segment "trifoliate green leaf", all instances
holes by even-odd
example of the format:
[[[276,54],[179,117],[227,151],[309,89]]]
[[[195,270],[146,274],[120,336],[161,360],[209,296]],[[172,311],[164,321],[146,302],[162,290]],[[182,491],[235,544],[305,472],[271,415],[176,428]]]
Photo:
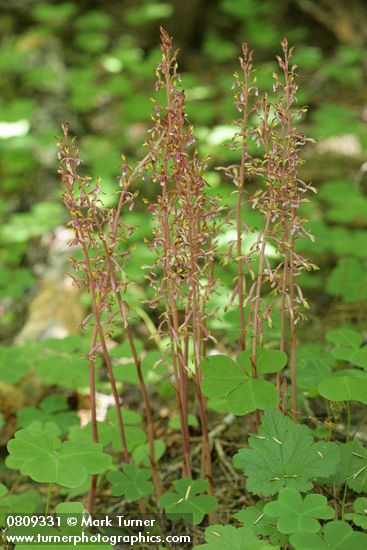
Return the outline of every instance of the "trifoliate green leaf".
[[[146,467],[150,467],[149,452],[149,443],[142,445],[135,448],[132,453],[132,458],[135,464]],[[160,439],[154,441],[155,459],[157,463],[163,455],[166,449],[165,443]]]
[[[359,333],[347,327],[331,330],[326,333],[326,340],[338,346],[352,348],[357,349],[361,346],[363,338]]]
[[[354,258],[341,258],[338,263],[329,276],[326,285],[326,289],[329,294],[336,296],[340,296],[345,303],[357,303],[367,300],[367,279],[366,264],[365,262],[361,262]]]
[[[80,424],[80,420],[75,412],[68,410],[68,406],[66,396],[47,396],[40,404],[38,408],[34,407],[24,407],[17,412],[19,426],[25,428],[29,426],[32,422],[37,421],[45,425],[50,422],[57,425],[62,435],[69,430],[71,426]]]
[[[352,513],[348,513],[344,515],[344,519],[352,521],[356,526],[360,527],[365,530],[367,530],[367,497],[360,497],[355,500],[353,504],[353,508],[354,512]]]
[[[281,351],[261,348],[257,350],[256,367],[258,374],[267,374],[279,372],[281,370],[286,366],[288,360],[287,358],[287,354]],[[237,363],[248,372],[250,373],[252,368],[250,351],[246,350],[237,355]]]
[[[354,400],[362,403],[367,404],[367,381],[351,376],[338,376],[327,378],[319,383],[318,390],[320,394],[327,399],[333,401],[345,401]]]
[[[169,427],[175,430],[179,430],[180,428],[180,418],[179,416],[175,416],[170,419],[169,423]],[[196,416],[189,414],[188,417],[187,422],[188,420],[188,425],[198,429],[199,425],[199,424]]]
[[[149,495],[153,492],[153,484],[149,480],[151,477],[151,471],[148,469],[143,469],[131,464],[127,464],[123,467],[122,472],[116,471],[109,472],[107,476],[112,485],[111,492],[113,496],[125,496],[128,500],[133,501],[138,500],[142,497]]]
[[[69,440],[80,440],[93,441],[92,423],[88,422],[83,428],[79,426],[72,426],[69,433]],[[105,422],[99,421],[97,423],[98,438],[98,442],[103,446],[108,445],[111,441],[111,435],[112,429],[110,425]]]
[[[8,446],[9,456],[6,464],[11,468],[19,469],[23,475],[27,475],[36,481],[46,483],[55,483],[67,487],[76,487],[83,483],[89,474],[103,473],[111,465],[111,457],[103,453],[100,445],[90,442],[83,442],[82,447],[78,441],[68,441],[61,443],[60,439],[55,436],[49,435],[44,431],[30,427],[16,432],[15,438],[9,441]]]
[[[147,439],[146,433],[137,425],[141,423],[141,416],[134,411],[123,408],[121,408],[121,411],[125,429],[125,434],[127,446],[129,452],[133,451],[136,447],[145,443]],[[111,442],[114,449],[120,453],[122,449],[122,445],[117,413],[115,408],[110,408],[107,413],[106,423],[111,429]]]
[[[342,347],[340,348],[336,348],[331,351],[332,356],[336,359],[349,362],[354,365],[362,368],[367,369],[367,346],[359,349],[353,348],[346,348]]]
[[[303,359],[298,363],[297,382],[297,386],[302,390],[308,392],[313,396],[318,394],[318,390],[317,390],[319,383],[332,374],[332,370],[328,363],[319,357],[314,357],[312,358]]]
[[[303,499],[298,490],[289,487],[281,490],[276,501],[272,501],[264,506],[264,514],[278,518],[277,523],[277,528],[281,533],[288,534],[299,532],[317,533],[322,528],[317,519],[332,519],[335,513],[332,507],[328,506],[326,497],[318,494],[309,494]]]
[[[307,426],[297,424],[277,410],[266,410],[257,434],[249,437],[249,448],[240,450],[235,456],[233,462],[235,467],[241,469],[247,477],[246,485],[248,490],[253,493],[266,496],[273,495],[284,487],[292,487],[301,491],[308,491],[312,486],[311,481],[323,476],[329,475],[335,471],[339,460],[339,448],[337,444],[322,442],[314,443],[313,438]]]
[[[26,353],[25,348],[14,346],[15,347],[5,346],[0,346],[0,380],[10,384],[15,383],[29,372],[32,364],[31,357]]]
[[[230,412],[237,415],[243,415],[256,410],[276,406],[279,399],[278,393],[274,385],[267,381],[258,379],[253,379],[236,363],[226,356],[217,355],[207,358],[202,365],[202,369],[204,376],[202,384],[202,391],[208,397],[214,399],[225,397]]]
[[[5,527],[5,515],[8,514],[32,514],[30,513],[41,511],[44,506],[44,501],[38,492],[34,491],[24,491],[19,494],[8,494],[5,487],[5,495],[2,488],[3,493],[0,499],[0,526]]]
[[[238,528],[228,525],[214,525],[207,528],[205,532],[205,536],[206,544],[195,546],[193,550],[268,550],[278,548],[271,545],[268,542],[258,539],[255,533],[249,528],[244,527]]]
[[[37,364],[36,368],[38,376],[45,382],[50,385],[58,385],[68,389],[77,389],[89,386],[89,369],[87,360],[71,354],[60,354],[52,350],[47,350],[44,354],[43,358]]]
[[[365,550],[367,547],[367,535],[354,531],[348,524],[343,521],[334,521],[326,524],[323,530],[323,538],[319,535],[308,533],[296,533],[290,536],[290,541],[295,550]]]
[[[159,504],[165,511],[168,518],[172,520],[177,520],[181,518],[195,525],[200,523],[206,514],[215,510],[217,506],[217,502],[214,496],[200,494],[208,489],[209,483],[205,480],[192,480],[187,478],[183,478],[173,482],[175,492],[168,492],[162,495],[159,500]]]

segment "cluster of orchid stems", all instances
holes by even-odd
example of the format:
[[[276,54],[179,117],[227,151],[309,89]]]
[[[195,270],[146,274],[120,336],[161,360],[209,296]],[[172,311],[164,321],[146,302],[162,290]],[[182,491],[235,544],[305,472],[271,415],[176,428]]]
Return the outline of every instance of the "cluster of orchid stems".
[[[180,76],[177,72],[177,51],[173,50],[171,37],[161,28],[161,42],[162,62],[158,64],[156,90],[164,90],[165,102],[164,107],[155,101],[152,118],[154,123],[147,145],[150,152],[149,172],[151,179],[162,189],[155,204],[151,204],[149,209],[157,221],[151,246],[157,253],[157,260],[149,277],[151,285],[157,294],[152,304],[164,302],[164,308],[159,330],[169,337],[169,347],[179,414],[183,447],[183,472],[185,476],[192,477],[190,458],[190,440],[188,428],[189,383],[193,383],[202,431],[202,470],[210,485],[210,493],[214,490],[212,474],[210,445],[208,430],[206,400],[201,390],[201,376],[200,363],[205,356],[209,333],[207,329],[207,302],[214,289],[215,283],[213,271],[216,248],[216,224],[219,208],[215,201],[207,196],[203,176],[206,166],[199,158],[194,146],[195,138],[186,117],[184,92],[179,89]],[[156,148],[157,136],[161,141]]]
[[[135,180],[145,175],[159,188],[156,200],[147,207],[155,222],[150,246],[156,253],[156,260],[147,277],[155,295],[148,306],[159,309],[160,321],[156,331],[168,341],[165,357],[175,390],[183,447],[183,475],[192,478],[189,424],[189,404],[192,389],[201,424],[202,440],[202,475],[209,481],[209,493],[214,493],[206,399],[201,390],[202,375],[200,364],[207,354],[208,342],[212,337],[208,329],[209,299],[215,291],[214,269],[217,252],[218,220],[222,220],[221,209],[216,200],[208,196],[204,176],[207,164],[199,158],[192,129],[185,112],[185,95],[181,88],[177,62],[178,51],[173,49],[172,38],[161,28],[161,61],[156,70],[156,88],[164,98],[161,103],[154,100],[151,129],[146,143],[148,154],[134,169],[125,160],[119,182],[119,199],[116,207],[104,207],[99,197],[100,185],[79,173],[80,161],[75,139],[69,140],[67,124],[63,126],[63,138],[59,140],[60,173],[64,186],[64,201],[71,218],[70,224],[75,234],[73,245],[80,247],[83,259],[75,262],[75,270],[83,274],[83,281],[76,281],[87,286],[92,300],[93,330],[89,352],[91,412],[94,442],[98,442],[95,361],[98,352],[103,358],[115,403],[119,425],[123,460],[130,462],[119,395],[108,349],[112,323],[118,318],[127,337],[135,364],[144,405],[149,445],[149,455],[156,497],[162,492],[155,456],[153,415],[130,322],[126,294],[128,287],[124,268],[129,257],[129,237],[133,229],[121,222],[125,210],[133,208],[135,195],[130,189]],[[274,311],[280,316],[280,334],[279,349],[288,353],[291,376],[291,407],[295,415],[297,407],[296,378],[296,328],[308,305],[295,278],[303,271],[316,268],[296,251],[296,240],[311,237],[299,212],[307,191],[315,190],[299,176],[300,152],[308,140],[296,127],[295,122],[306,111],[296,107],[296,67],[290,64],[292,52],[285,38],[282,42],[283,56],[277,58],[281,75],[274,73],[274,84],[271,96],[258,90],[252,63],[253,54],[245,43],[242,47],[241,71],[235,75],[235,105],[241,116],[235,123],[237,130],[230,147],[238,152],[239,162],[223,169],[238,191],[235,211],[236,239],[229,254],[238,267],[233,296],[237,297],[239,313],[239,349],[251,351],[252,377],[257,378],[257,350],[265,345],[264,324],[273,325]],[[243,220],[246,204],[261,213],[263,222],[249,251],[244,254],[246,239],[251,231]],[[287,384],[278,373],[277,384],[282,411],[286,409]],[[93,477],[87,508],[92,510],[97,479]],[[267,253],[269,244],[278,252],[276,262]],[[256,192],[249,194],[255,182]]]
[[[75,138],[70,141],[68,137],[69,130],[67,125],[63,125],[63,137],[58,143],[59,172],[64,183],[63,194],[64,203],[71,217],[70,226],[75,234],[72,245],[80,247],[83,259],[79,261],[74,260],[74,268],[77,273],[83,273],[83,278],[74,282],[87,287],[91,298],[94,323],[89,353],[90,391],[91,417],[93,440],[98,443],[98,431],[96,397],[96,380],[95,365],[97,352],[102,354],[115,404],[119,429],[123,460],[130,464],[130,455],[127,444],[120,400],[108,347],[111,325],[117,313],[127,337],[134,362],[144,403],[147,427],[150,463],[157,497],[162,493],[155,457],[153,416],[148,394],[141,368],[141,361],[136,349],[133,332],[129,320],[129,309],[124,296],[127,290],[128,282],[125,276],[124,267],[130,251],[122,246],[134,229],[119,221],[124,210],[133,208],[134,195],[129,189],[132,182],[140,173],[148,159],[148,156],[133,170],[125,161],[120,179],[120,192],[117,206],[110,208],[104,207],[100,198],[100,182],[93,182],[89,176],[80,176],[79,171],[81,163]],[[94,475],[91,484],[88,501],[88,509],[92,510],[97,479]]]
[[[295,122],[301,118],[307,109],[296,107],[296,66],[290,64],[293,48],[289,49],[287,39],[282,39],[283,57],[276,56],[281,74],[273,73],[274,82],[271,99],[267,93],[261,94],[256,85],[256,77],[253,70],[253,54],[244,43],[240,59],[241,73],[235,75],[235,104],[242,117],[234,123],[238,128],[230,147],[241,152],[240,163],[225,168],[226,173],[236,187],[238,197],[236,214],[237,240],[236,244],[237,280],[235,291],[239,303],[240,349],[246,349],[246,335],[249,335],[253,376],[257,378],[257,349],[264,346],[263,326],[265,322],[273,327],[272,314],[275,307],[280,316],[280,335],[279,350],[288,352],[291,375],[291,406],[294,416],[297,410],[296,371],[296,328],[299,321],[305,318],[304,311],[309,307],[295,278],[303,271],[317,268],[296,251],[295,245],[298,238],[313,238],[304,227],[305,220],[300,216],[299,209],[302,203],[308,200],[305,196],[306,191],[316,191],[312,186],[303,181],[299,173],[299,166],[302,162],[300,152],[309,139],[296,128]],[[241,216],[245,202],[262,215],[264,222],[248,255],[243,253],[246,228]],[[279,372],[277,378],[277,388],[281,398],[281,408],[285,410],[286,387]],[[245,201],[245,183],[251,179],[259,182],[259,188]],[[275,266],[267,255],[268,244],[273,245],[280,260]],[[245,280],[246,267],[252,283],[246,292]],[[259,264],[255,273],[251,266],[251,261],[256,258]],[[272,296],[272,302],[264,299],[264,287],[267,297]]]

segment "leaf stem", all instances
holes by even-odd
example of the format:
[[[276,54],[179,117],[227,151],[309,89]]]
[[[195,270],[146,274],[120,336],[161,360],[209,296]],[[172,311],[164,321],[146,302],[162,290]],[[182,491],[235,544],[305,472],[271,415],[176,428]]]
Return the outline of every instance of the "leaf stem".
[[[48,514],[50,505],[51,497],[52,488],[53,484],[51,482],[48,486],[47,496],[46,500],[45,509],[45,515],[47,515]]]

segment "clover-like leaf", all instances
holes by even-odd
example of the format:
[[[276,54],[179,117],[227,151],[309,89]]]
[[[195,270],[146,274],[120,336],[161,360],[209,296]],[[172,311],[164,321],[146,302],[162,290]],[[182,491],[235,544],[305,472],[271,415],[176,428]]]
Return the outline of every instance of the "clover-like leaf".
[[[348,513],[344,515],[344,519],[351,520],[356,526],[360,527],[365,530],[367,530],[367,497],[360,497],[355,500],[353,504],[353,508],[354,512]]]
[[[363,347],[359,349],[351,348],[336,348],[331,351],[332,356],[336,359],[346,361],[354,365],[362,368],[367,369],[367,347]]]
[[[147,443],[142,445],[135,448],[132,453],[132,458],[135,464],[140,465],[146,467],[150,467],[149,452],[149,444]],[[163,455],[166,449],[166,445],[160,438],[154,441],[155,459],[157,463]]]
[[[38,376],[45,382],[50,385],[58,385],[68,389],[78,389],[88,386],[89,374],[88,361],[73,354],[65,354],[52,350],[45,350],[43,358],[38,361],[36,368]]]
[[[167,517],[173,520],[177,520],[181,518],[185,519],[186,521],[195,525],[200,523],[206,514],[215,510],[217,506],[217,501],[215,497],[206,494],[204,495],[200,494],[208,489],[209,483],[205,480],[192,480],[188,478],[183,478],[173,482],[175,492],[168,492],[162,495],[159,500],[159,505],[165,509]]]
[[[5,518],[6,514],[29,514],[40,511],[44,505],[44,501],[38,492],[32,490],[28,491],[23,491],[18,494],[9,494],[6,487],[1,484],[0,511],[0,527],[5,527]]]
[[[107,476],[107,478],[112,484],[111,492],[113,496],[126,496],[127,499],[131,501],[139,500],[141,497],[149,495],[153,492],[153,485],[149,480],[151,477],[151,471],[148,469],[143,469],[131,464],[126,464],[121,471],[111,471]]]
[[[357,332],[347,327],[342,327],[342,328],[331,330],[326,333],[326,339],[330,342],[338,346],[352,348],[357,349],[361,346],[363,339],[361,335]]]
[[[30,371],[32,363],[32,356],[27,352],[25,347],[13,346],[0,346],[0,380],[10,384],[15,383]]]
[[[69,440],[77,440],[79,441],[84,440],[89,441],[93,441],[93,436],[92,423],[90,422],[83,427],[79,426],[72,426],[69,433]],[[103,446],[108,445],[111,441],[112,434],[111,436],[112,429],[110,425],[102,421],[98,421],[97,424],[98,438],[98,442]]]
[[[267,374],[279,372],[281,370],[287,365],[287,353],[277,350],[259,348],[257,351],[256,368],[258,374]],[[238,354],[237,359],[238,364],[250,373],[252,368],[251,359],[251,353],[247,350]]]
[[[312,357],[300,361],[298,365],[297,384],[300,389],[309,392],[313,396],[318,394],[318,390],[317,390],[319,383],[332,374],[332,370],[329,364],[325,361],[323,357]]]
[[[349,328],[345,327],[327,332],[326,338],[337,346],[331,350],[331,355],[336,359],[348,362],[358,367],[361,367],[367,370],[367,347],[361,347],[363,340],[362,336],[357,332]]]
[[[83,530],[82,523],[82,519],[85,509],[81,502],[61,502],[56,507],[56,513],[59,517],[60,527],[63,534],[74,535],[80,534]],[[69,523],[68,520],[70,516],[77,519],[77,521],[75,525]]]
[[[235,518],[242,523],[244,527],[251,528],[256,535],[262,535],[267,537],[272,544],[279,544],[281,548],[286,545],[288,538],[287,536],[277,530],[275,519],[264,512],[264,508],[265,502],[259,502],[254,506],[249,506],[234,515]]]
[[[230,412],[237,415],[243,415],[256,410],[276,406],[279,399],[278,393],[274,385],[268,381],[251,378],[246,372],[246,366],[244,371],[239,365],[226,356],[217,355],[208,358],[203,362],[202,367],[204,378],[202,384],[202,390],[205,395],[210,398],[217,399],[225,397]]]
[[[169,420],[169,427],[175,430],[180,430],[180,418],[178,415],[173,417]],[[187,420],[188,425],[192,427],[196,428],[200,427],[196,416],[189,414]]]
[[[304,532],[317,533],[322,528],[317,519],[332,519],[334,515],[334,509],[327,505],[327,499],[323,495],[315,494],[307,494],[303,500],[300,492],[293,488],[289,487],[281,490],[276,501],[272,501],[264,506],[264,514],[278,518],[277,523],[277,528],[281,533],[288,534],[299,532]]]
[[[310,533],[296,533],[291,535],[290,541],[295,550],[365,550],[367,547],[367,535],[360,532],[353,531],[350,525],[343,521],[335,521],[325,524],[323,531],[323,537],[319,535]]]
[[[44,381],[50,385],[57,385],[69,389],[78,389],[84,387],[88,387],[89,381],[89,369],[87,359],[81,356],[88,350],[88,344],[82,337],[73,335],[62,339],[49,339],[42,342],[42,346],[38,347],[35,352],[36,361],[35,362],[38,376]]]
[[[339,376],[327,378],[321,382],[318,387],[319,394],[327,399],[333,401],[345,401],[354,400],[362,403],[367,404],[367,381],[353,376],[344,376]]]
[[[42,423],[40,424],[55,423],[58,427],[62,435],[67,432],[71,426],[80,424],[79,419],[75,412],[68,410],[68,406],[66,397],[53,395],[43,399],[38,408],[34,407],[24,407],[17,412],[17,416],[20,427],[26,428],[35,421]]]
[[[265,541],[259,539],[253,531],[249,528],[243,527],[237,528],[230,525],[214,525],[207,528],[205,532],[205,536],[206,544],[195,546],[193,550],[268,550],[276,548]]]
[[[141,416],[136,412],[122,407],[121,412],[124,423],[127,446],[129,452],[132,452],[136,447],[144,444],[147,439],[146,433],[144,431],[139,425],[141,422]],[[111,441],[113,448],[117,451],[121,452],[122,446],[119,426],[116,409],[113,407],[108,410],[107,414],[106,423],[111,429]]]
[[[367,299],[367,280],[366,263],[358,261],[356,258],[341,258],[336,266],[331,273],[326,284],[326,289],[329,294],[342,297],[343,301],[346,303],[356,303],[364,301]]]
[[[248,490],[256,494],[268,496],[280,491],[284,487],[292,487],[301,491],[308,491],[312,486],[311,481],[323,476],[327,476],[335,471],[339,460],[340,452],[338,445],[334,443],[327,443],[322,441],[315,443],[308,427],[294,422],[277,410],[266,410],[257,434],[249,437],[249,448],[240,450],[235,456],[233,462],[235,467],[241,469],[247,477],[246,485]]]
[[[236,363],[226,356],[222,355],[215,355],[207,358],[201,365],[205,377],[202,386],[203,393],[211,398],[220,398],[227,394],[243,382],[244,376],[243,372]]]
[[[36,481],[46,483],[55,483],[67,487],[77,487],[85,481],[88,475],[104,472],[111,465],[111,457],[103,453],[100,445],[90,442],[84,442],[82,446],[76,441],[68,441],[61,443],[60,439],[55,436],[48,435],[44,430],[30,426],[31,427],[17,431],[14,439],[10,440],[8,444],[9,457],[7,459],[7,465],[11,468],[19,469],[23,475],[27,475]]]

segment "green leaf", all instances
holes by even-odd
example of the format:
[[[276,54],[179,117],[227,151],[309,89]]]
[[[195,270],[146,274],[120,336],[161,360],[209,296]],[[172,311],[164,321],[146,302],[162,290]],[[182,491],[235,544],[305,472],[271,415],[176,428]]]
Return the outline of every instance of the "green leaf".
[[[239,365],[226,356],[218,355],[207,358],[202,364],[202,369],[204,376],[202,384],[202,391],[208,398],[215,399],[226,398],[229,411],[237,415],[243,415],[258,409],[263,409],[277,405],[279,398],[278,394],[274,385],[268,381],[257,379],[252,379],[243,371]]]
[[[360,497],[355,500],[353,504],[353,508],[354,512],[345,514],[344,517],[345,519],[350,520],[357,526],[367,530],[367,497]]]
[[[69,433],[69,440],[82,440],[93,441],[92,423],[90,422],[81,428],[80,426],[72,426]],[[112,430],[110,425],[105,422],[99,421],[97,423],[98,436],[98,440],[101,445],[104,446],[108,445],[111,441],[111,434]]]
[[[322,358],[314,357],[312,358],[303,359],[298,363],[297,384],[300,389],[309,392],[313,395],[318,395],[318,390],[317,390],[319,383],[332,374],[332,370],[328,363]]]
[[[85,508],[81,502],[65,502],[59,503],[56,507],[56,513],[59,517],[60,525],[61,529],[60,529],[63,534],[73,535],[80,535],[83,530],[81,524],[84,511],[85,513]],[[76,517],[77,521],[77,525],[69,525],[68,520],[70,516]]]
[[[76,487],[83,483],[89,474],[102,473],[107,470],[111,463],[111,457],[103,452],[99,444],[83,442],[82,447],[78,441],[68,441],[61,443],[60,439],[55,436],[51,436],[42,429],[36,429],[31,427],[17,431],[14,439],[10,440],[8,444],[9,457],[7,459],[7,465],[11,468],[19,469],[23,475],[27,475],[36,481],[44,483],[55,483],[67,487]]]
[[[234,515],[235,518],[242,523],[244,527],[250,528],[257,535],[262,535],[267,537],[274,544],[278,544],[282,547],[285,546],[288,541],[288,537],[277,530],[274,519],[264,513],[264,502],[260,502],[255,506],[249,506]]]
[[[301,491],[308,491],[312,486],[311,481],[334,472],[339,460],[340,452],[337,444],[322,442],[315,443],[308,427],[297,424],[277,410],[267,410],[264,414],[257,435],[251,435],[249,439],[249,448],[240,450],[235,456],[233,462],[235,467],[241,469],[247,477],[246,487],[251,492],[261,495],[268,496],[280,491],[284,487],[292,487]]]
[[[331,401],[347,401],[352,400],[359,401],[362,403],[367,404],[367,381],[350,376],[340,376],[336,377],[331,377],[324,380],[319,384],[318,388],[319,394]]]
[[[217,500],[213,496],[200,494],[208,489],[209,483],[205,480],[192,480],[187,478],[183,478],[173,482],[175,492],[168,492],[162,495],[159,500],[159,505],[165,509],[168,518],[175,521],[181,518],[195,525],[200,523],[206,514],[215,510],[217,506]]]
[[[76,389],[88,387],[89,382],[89,369],[87,360],[71,354],[60,354],[56,351],[50,350],[45,350],[43,357],[37,364],[36,368],[38,376],[45,382],[50,385],[57,385],[69,389]]]
[[[339,445],[340,453],[339,463],[335,472],[320,480],[321,484],[331,487],[345,483],[347,483],[349,488],[358,493],[367,492],[367,449],[357,440],[350,441],[351,442]]]
[[[151,477],[151,471],[147,469],[143,469],[131,464],[127,464],[123,467],[122,472],[116,471],[109,472],[107,478],[112,484],[111,492],[113,496],[126,496],[127,500],[134,501],[138,500],[142,497],[152,494],[153,490],[153,484],[149,480]]]
[[[26,428],[36,420],[42,424],[55,423],[58,427],[61,434],[65,433],[74,425],[79,425],[80,421],[76,413],[68,410],[68,406],[66,397],[53,395],[52,396],[48,396],[40,403],[39,408],[31,407],[24,407],[17,412],[17,416],[20,427]]]
[[[331,205],[326,210],[326,215],[329,220],[343,223],[354,222],[355,224],[358,220],[367,221],[367,200],[360,188],[349,181],[339,180],[327,182],[323,184],[319,192],[319,197],[327,202]],[[345,109],[342,110],[345,114]]]
[[[270,545],[268,542],[258,539],[255,533],[249,528],[244,527],[238,528],[228,525],[214,525],[207,528],[205,532],[205,536],[206,544],[195,546],[193,550],[269,550],[276,547]]]
[[[25,348],[19,347],[0,346],[0,380],[9,384],[15,383],[28,373],[31,368],[33,362],[25,350]]]
[[[215,355],[207,358],[201,365],[204,376],[204,380],[202,383],[202,390],[207,397],[214,398],[220,398],[224,396],[243,382],[244,378],[244,375],[238,365],[228,357],[223,355]]]
[[[179,430],[180,428],[180,418],[179,416],[175,416],[169,419],[169,427],[175,430]],[[188,425],[194,427],[194,428],[198,428],[199,424],[197,419],[195,415],[189,414],[188,417]]]
[[[367,299],[367,272],[365,263],[359,261],[354,258],[342,258],[331,273],[327,281],[326,288],[327,292],[332,295],[341,297],[345,303],[358,303]]]
[[[336,348],[331,351],[332,356],[336,359],[350,362],[352,364],[367,370],[367,346],[360,349],[348,348],[340,348]]]
[[[261,348],[257,350],[257,357],[256,366],[258,374],[265,374],[276,373],[282,370],[287,364],[288,359],[286,353],[278,350],[271,350]],[[250,373],[252,368],[251,363],[251,353],[248,351],[244,351],[237,355],[237,363]]]
[[[347,447],[347,451],[349,455],[349,460],[346,461],[346,467],[348,468],[346,474],[347,483],[349,488],[358,493],[367,492],[367,449],[357,440],[344,445]]]
[[[332,519],[335,513],[332,507],[328,506],[326,497],[318,494],[307,494],[303,500],[300,493],[296,489],[288,487],[281,490],[276,501],[271,502],[265,505],[264,510],[265,514],[278,518],[277,523],[277,528],[281,533],[288,534],[299,532],[304,532],[317,533],[322,528],[317,519]]]
[[[124,422],[127,447],[130,453],[138,446],[145,444],[147,436],[144,430],[137,425],[141,422],[141,418],[139,414],[133,411],[123,408],[121,408],[122,417]],[[111,442],[113,447],[116,451],[121,452],[122,448],[121,438],[116,409],[114,408],[110,408],[107,413],[107,417],[106,422],[109,427],[110,425],[111,433]]]
[[[147,467],[150,467],[149,452],[149,443],[142,445],[135,448],[132,453],[132,458],[135,464]],[[157,463],[163,455],[166,449],[165,443],[160,439],[154,441],[155,457]]]
[[[326,340],[340,346],[344,347],[348,347],[357,349],[361,346],[363,339],[361,335],[357,332],[347,327],[337,329],[328,331],[326,334]]]
[[[24,491],[19,494],[3,494],[0,499],[0,526],[5,526],[5,514],[29,514],[40,511],[44,505],[44,501],[38,492],[30,490],[32,491]]]
[[[367,546],[367,535],[355,531],[346,523],[342,521],[334,521],[326,524],[323,531],[324,537],[315,534],[307,533],[296,533],[290,536],[290,541],[295,550],[364,550]]]
[[[147,22],[169,17],[173,14],[173,6],[168,3],[158,2],[153,2],[144,4],[140,7],[136,7],[128,10],[125,14],[126,21],[133,26],[137,25],[141,25]]]
[[[248,379],[227,395],[227,401],[229,410],[234,414],[239,415],[244,415],[255,410],[259,409],[263,410],[277,405],[279,400],[279,396],[274,384],[264,380],[254,379]]]
[[[56,507],[56,513],[61,514],[82,514],[85,510],[83,504],[80,502],[62,502],[64,503],[59,503]]]

